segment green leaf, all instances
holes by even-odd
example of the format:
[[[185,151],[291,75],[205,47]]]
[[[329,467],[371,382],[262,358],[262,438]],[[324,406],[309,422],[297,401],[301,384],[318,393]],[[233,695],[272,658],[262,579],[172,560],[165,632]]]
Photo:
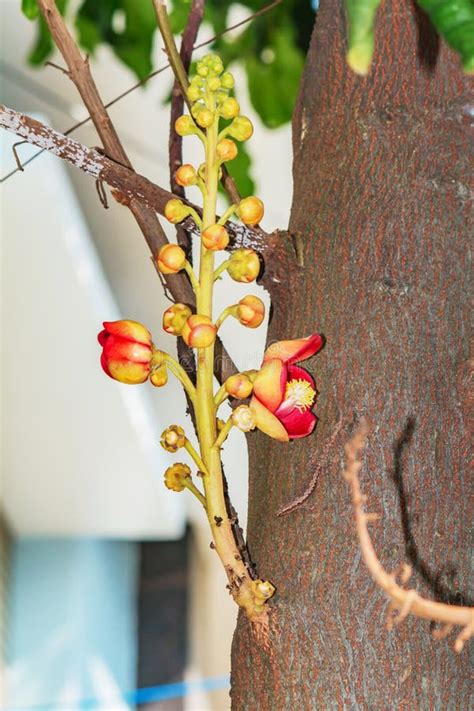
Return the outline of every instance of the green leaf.
[[[255,190],[255,184],[251,176],[251,170],[252,162],[250,154],[247,151],[247,147],[245,143],[238,143],[238,154],[235,159],[226,163],[227,170],[234,180],[240,193],[244,197],[254,194]],[[220,191],[224,192],[222,187],[220,184]]]
[[[44,63],[52,53],[54,47],[48,27],[42,16],[40,14],[38,18],[37,36],[33,47],[28,56],[28,62],[32,65],[37,66]],[[63,15],[65,11],[68,0],[56,0],[56,2],[59,12]]]
[[[30,20],[35,20],[39,15],[39,8],[36,0],[22,0],[22,13]]]
[[[96,2],[96,0],[85,0],[80,7],[76,17],[75,24],[78,35],[78,41],[82,48],[92,53],[101,42],[108,43],[112,43],[114,38],[113,23],[115,13],[121,10],[121,0],[101,0],[101,2]]]
[[[125,28],[122,33],[114,35],[112,46],[115,53],[137,76],[140,80],[145,78],[152,70],[152,63],[151,58],[153,39],[156,28],[156,17],[151,0],[121,0],[121,5],[125,15]]]
[[[293,27],[288,26],[276,27],[270,34],[268,45],[262,51],[260,58],[250,54],[245,60],[250,97],[253,105],[265,125],[270,128],[275,128],[291,120],[297,95],[299,82],[304,64],[304,58],[302,53],[295,44]]]
[[[348,22],[348,50],[346,59],[352,70],[358,74],[365,75],[369,72],[374,50],[374,30],[376,13],[381,0],[345,0],[346,11]]]
[[[464,69],[467,73],[474,74],[474,0],[446,0],[442,3],[438,0],[417,0],[421,8],[426,12],[437,31],[441,34],[448,44],[460,54]]]

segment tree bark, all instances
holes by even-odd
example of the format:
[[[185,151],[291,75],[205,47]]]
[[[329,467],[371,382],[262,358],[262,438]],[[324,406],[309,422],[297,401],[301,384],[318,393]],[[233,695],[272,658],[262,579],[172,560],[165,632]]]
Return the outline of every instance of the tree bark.
[[[289,245],[277,268],[286,278],[271,285],[274,313],[268,340],[306,336],[317,329],[326,336],[326,348],[305,365],[315,374],[319,392],[316,408],[319,420],[314,436],[284,445],[259,435],[250,437],[250,500],[248,532],[251,553],[261,575],[275,584],[278,592],[270,604],[270,652],[260,646],[246,620],[240,617],[233,644],[232,700],[235,711],[274,711],[351,709],[458,710],[470,708],[469,644],[459,656],[452,649],[452,639],[434,641],[429,623],[411,617],[389,634],[385,628],[386,599],[370,578],[357,546],[350,498],[341,474],[344,444],[362,414],[373,422],[361,478],[369,509],[383,514],[371,528],[372,540],[384,566],[393,571],[405,560],[415,569],[410,584],[423,594],[448,603],[473,604],[468,578],[472,543],[472,506],[469,501],[468,450],[472,424],[472,359],[469,353],[470,293],[469,248],[473,227],[468,188],[472,96],[456,55],[441,45],[424,15],[409,3],[386,0],[379,11],[374,67],[366,80],[351,74],[345,63],[345,21],[341,0],[322,0],[294,117],[294,195],[290,231],[302,234],[305,267],[298,267]],[[276,513],[304,491],[340,418],[343,426],[322,468],[317,486],[308,501],[280,518]]]

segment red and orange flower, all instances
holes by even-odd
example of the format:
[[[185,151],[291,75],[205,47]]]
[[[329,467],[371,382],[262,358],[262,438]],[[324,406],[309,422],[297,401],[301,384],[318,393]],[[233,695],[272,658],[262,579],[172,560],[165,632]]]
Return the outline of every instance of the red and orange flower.
[[[294,364],[310,357],[319,351],[324,343],[320,334],[313,334],[307,338],[278,342],[269,347],[265,353],[263,364],[254,381],[253,394],[250,405],[256,417],[256,426],[263,432],[280,441],[305,437],[313,432],[317,419],[311,410],[316,398],[316,390],[314,378],[304,369]]]
[[[120,320],[112,322],[103,322],[104,329],[98,334],[98,340],[103,349],[101,356],[101,365],[106,374],[112,378],[126,384],[137,384],[145,382],[150,375],[153,346],[151,335],[146,327],[136,321],[128,320]]]

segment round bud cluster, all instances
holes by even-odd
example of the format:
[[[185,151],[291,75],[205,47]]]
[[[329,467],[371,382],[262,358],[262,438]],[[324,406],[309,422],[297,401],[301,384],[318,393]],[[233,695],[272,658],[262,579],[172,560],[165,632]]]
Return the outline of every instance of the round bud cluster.
[[[175,180],[177,184],[183,187],[187,187],[196,184],[197,180],[197,174],[195,168],[190,164],[182,164],[178,169],[175,174]]]
[[[178,492],[183,491],[186,487],[185,480],[191,477],[191,470],[188,465],[181,463],[176,463],[167,469],[165,473],[165,484],[168,489]]]
[[[240,202],[236,211],[239,217],[243,223],[252,226],[258,224],[264,216],[264,206],[262,201],[258,198],[254,196],[250,196],[240,201]]]
[[[253,385],[250,379],[244,373],[238,373],[228,378],[225,383],[225,391],[232,397],[238,399],[244,399],[250,396],[253,389]]]
[[[161,387],[167,384],[168,380],[168,375],[167,370],[165,365],[161,365],[153,369],[150,375],[150,382],[156,387]]]
[[[173,244],[165,244],[160,250],[156,259],[157,266],[160,272],[164,274],[173,274],[178,272],[183,268],[186,261],[186,255],[183,249],[179,245]]]
[[[226,248],[229,242],[229,236],[227,231],[223,226],[216,223],[206,228],[202,233],[202,242],[207,249],[212,251],[223,250]]]
[[[209,346],[214,342],[216,335],[216,328],[209,317],[197,314],[189,317],[184,325],[181,335],[186,344],[192,348],[205,348]]]
[[[254,429],[256,425],[256,417],[252,409],[245,405],[239,405],[233,412],[232,417],[232,421],[234,425],[239,429],[244,432],[248,432]]]
[[[240,300],[237,306],[236,313],[239,322],[243,325],[250,328],[256,328],[261,325],[265,315],[265,307],[261,299],[253,295],[247,295]]]
[[[167,220],[173,224],[177,224],[183,221],[190,213],[189,207],[184,204],[183,201],[177,198],[173,198],[168,201],[165,206],[164,213]]]
[[[166,310],[163,315],[163,329],[169,334],[177,336],[181,335],[185,323],[192,314],[191,310],[187,305],[180,303],[175,303]]]
[[[167,451],[171,453],[175,453],[179,449],[185,446],[186,438],[183,428],[177,425],[171,425],[162,432],[160,442],[162,447]]]
[[[232,253],[227,271],[233,280],[243,283],[250,283],[256,279],[260,271],[260,262],[257,253],[253,250],[249,248],[240,248]]]

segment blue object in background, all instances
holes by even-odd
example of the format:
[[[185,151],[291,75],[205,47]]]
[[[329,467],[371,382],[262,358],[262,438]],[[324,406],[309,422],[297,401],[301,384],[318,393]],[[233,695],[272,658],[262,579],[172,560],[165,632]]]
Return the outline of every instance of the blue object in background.
[[[138,558],[138,545],[126,541],[36,539],[17,539],[12,548],[7,639],[7,675],[6,706],[28,708],[47,700],[59,708],[75,708],[78,699],[97,698],[96,708],[123,711],[132,708],[124,699],[123,692],[136,687],[136,589]]]

